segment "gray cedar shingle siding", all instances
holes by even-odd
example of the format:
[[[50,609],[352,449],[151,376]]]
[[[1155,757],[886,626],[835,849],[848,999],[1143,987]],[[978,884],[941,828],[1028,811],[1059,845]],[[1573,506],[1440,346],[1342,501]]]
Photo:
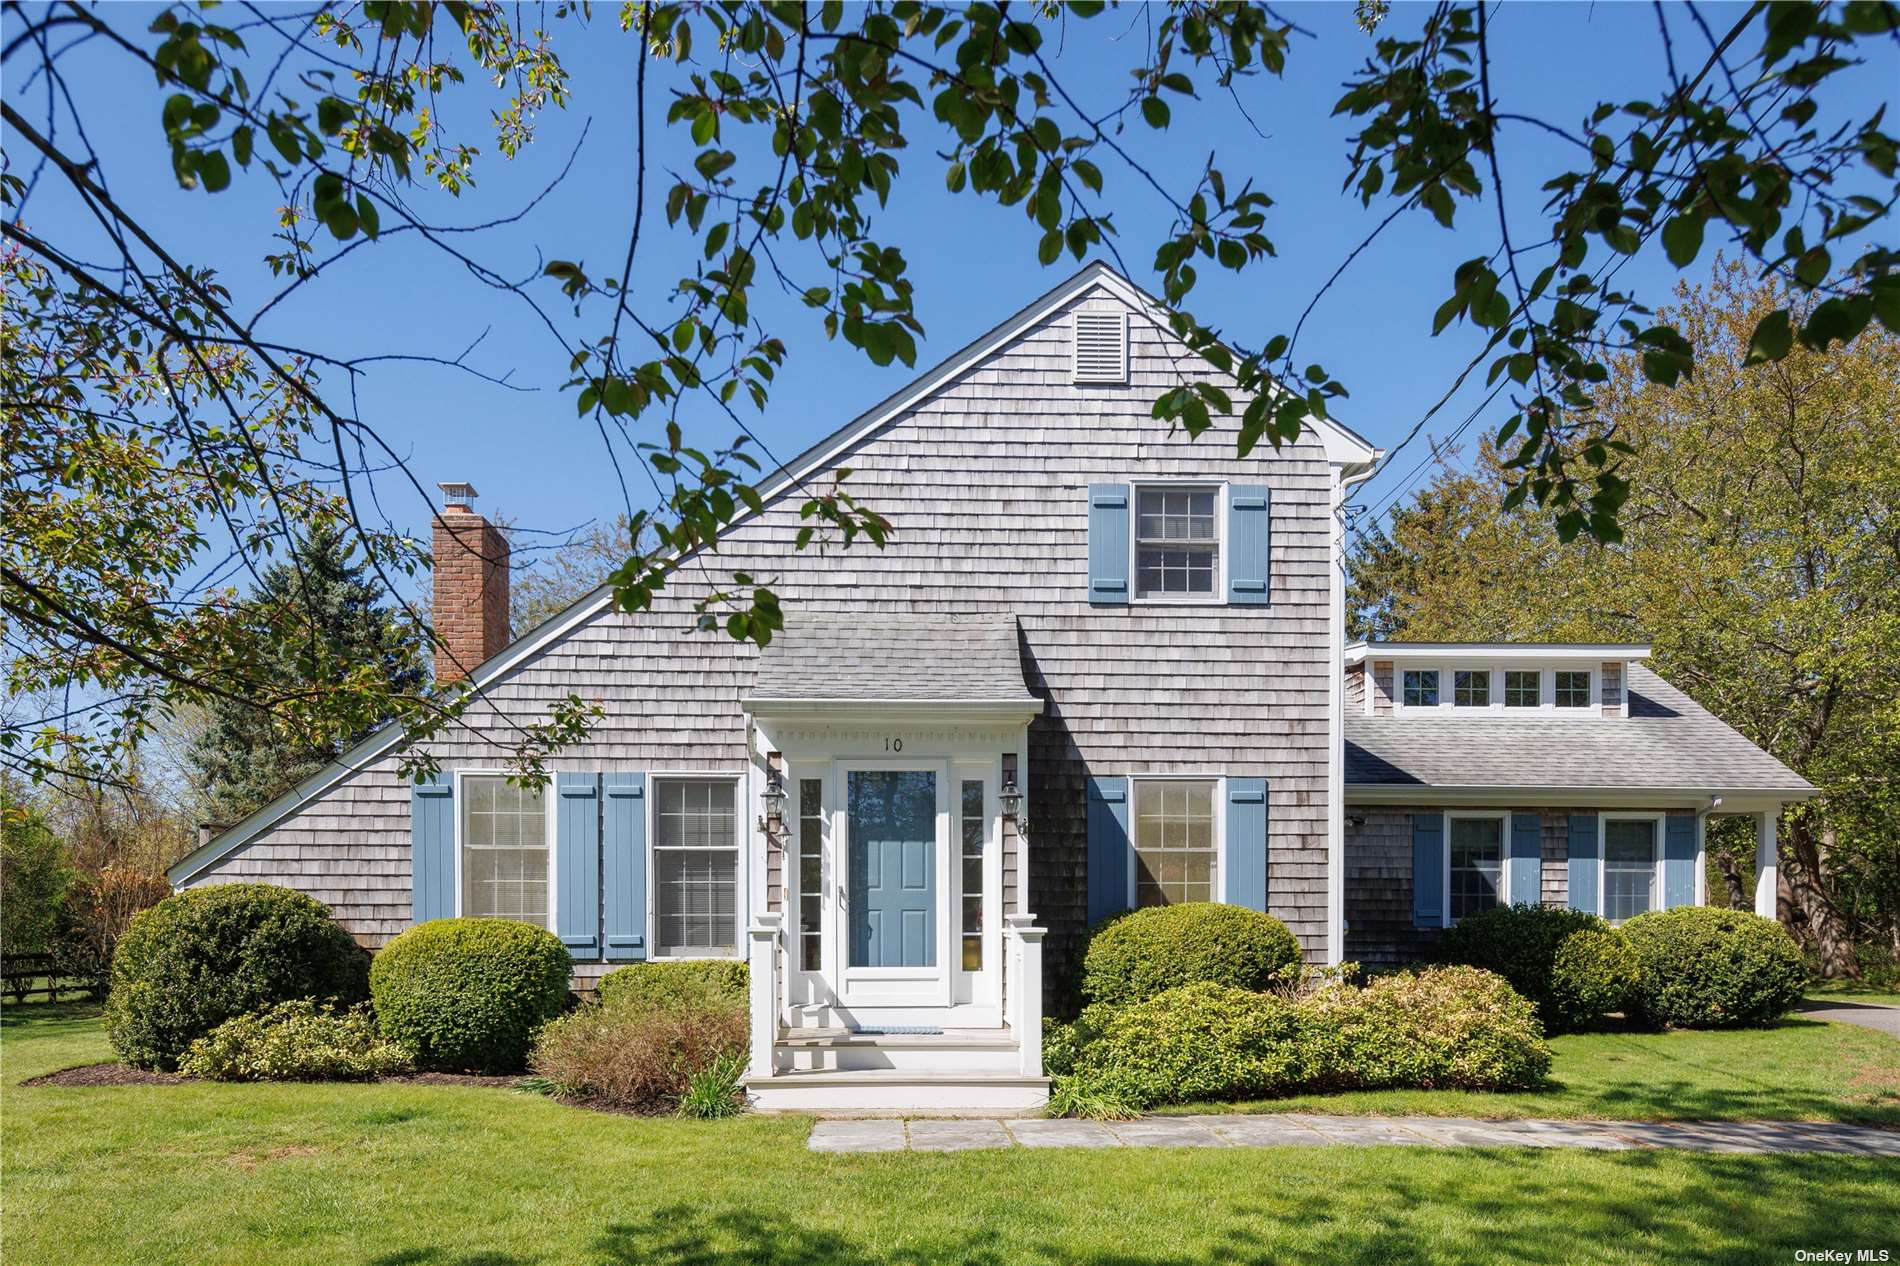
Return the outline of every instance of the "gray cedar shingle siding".
[[[1606,661],[1601,664],[1601,683],[1600,698],[1602,714],[1606,716],[1621,716],[1623,700],[1623,661]]]
[[[1086,917],[1084,781],[1091,774],[1216,772],[1269,780],[1271,905],[1315,959],[1324,954],[1327,700],[1332,661],[1328,643],[1331,472],[1317,438],[1240,460],[1228,425],[1191,442],[1150,418],[1153,396],[1197,365],[1148,320],[1132,319],[1130,383],[1071,385],[1068,315],[1056,313],[833,461],[853,469],[848,488],[896,525],[888,546],[793,550],[800,498],[795,493],[735,530],[707,562],[717,579],[739,569],[771,577],[788,613],[1015,614],[1022,628],[1024,677],[1051,705],[1030,730],[1029,908],[1046,924],[1049,996],[1061,999]],[[608,714],[587,739],[550,762],[555,769],[743,771],[746,721],[738,703],[753,683],[756,649],[690,630],[693,602],[707,587],[692,565],[678,572],[649,613],[602,613],[488,687],[493,706],[470,709],[468,726],[507,743],[511,729],[495,712],[532,719],[570,692],[602,703]],[[1271,604],[1090,608],[1086,592],[1086,488],[1089,483],[1175,476],[1271,485]],[[260,877],[329,894],[338,917],[372,947],[404,927],[409,913],[407,795],[392,757],[379,761],[212,868],[205,878]],[[462,733],[431,745],[446,768],[500,766],[502,753]],[[1099,288],[1083,303],[1119,303]]]

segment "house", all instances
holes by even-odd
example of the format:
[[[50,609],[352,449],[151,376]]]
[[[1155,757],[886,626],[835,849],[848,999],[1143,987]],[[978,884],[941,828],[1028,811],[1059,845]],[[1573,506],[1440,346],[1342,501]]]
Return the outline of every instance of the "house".
[[[1231,426],[1190,442],[1151,420],[1156,392],[1209,368],[1174,341],[1151,298],[1102,265],[1089,266],[791,462],[761,486],[766,508],[736,524],[707,569],[681,568],[648,612],[622,614],[602,590],[512,642],[507,636],[505,543],[456,484],[435,528],[439,672],[480,692],[462,728],[432,743],[442,776],[414,787],[398,775],[401,733],[384,732],[184,859],[170,873],[178,887],[255,878],[308,890],[370,948],[420,920],[474,913],[546,921],[574,953],[578,986],[627,961],[741,955],[752,965],[752,1096],[762,1108],[1016,1110],[1043,1101],[1040,1020],[1047,1000],[1067,997],[1086,927],[1134,905],[1215,899],[1269,911],[1290,926],[1311,961],[1414,954],[1451,907],[1469,911],[1492,894],[1576,900],[1603,891],[1633,909],[1624,808],[1661,811],[1650,904],[1700,898],[1682,885],[1679,817],[1699,824],[1713,806],[1764,813],[1807,788],[1639,667],[1634,648],[1344,648],[1341,507],[1381,454],[1343,426],[1317,421],[1294,443],[1238,458]],[[794,549],[804,489],[842,466],[855,493],[897,525],[888,547]],[[601,703],[605,719],[552,761],[554,783],[537,795],[502,778],[513,729],[571,693]],[[692,630],[694,601],[735,570],[773,577],[787,625],[764,649]],[[1603,761],[1639,779],[1651,748],[1683,748],[1684,774],[1652,789],[1604,782]],[[1510,702],[1520,665],[1541,673],[1534,707]],[[1578,876],[1590,849],[1620,860],[1590,888]],[[1456,704],[1471,672],[1493,677],[1483,707]],[[1534,816],[1541,878],[1520,869]],[[1513,755],[1548,752],[1514,775]],[[1575,825],[1594,812],[1602,841]]]

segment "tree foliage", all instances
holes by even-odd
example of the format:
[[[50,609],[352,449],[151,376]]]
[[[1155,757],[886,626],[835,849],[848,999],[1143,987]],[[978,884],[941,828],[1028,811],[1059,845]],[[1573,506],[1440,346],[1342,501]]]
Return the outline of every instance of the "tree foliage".
[[[380,582],[393,588],[423,561],[417,546],[364,517],[377,471],[421,489],[352,390],[373,359],[474,365],[396,351],[353,360],[271,340],[267,316],[351,255],[411,243],[529,309],[550,334],[579,416],[654,486],[650,504],[624,495],[633,549],[610,576],[622,609],[646,610],[682,564],[762,505],[743,410],[763,409],[790,344],[760,319],[762,286],[796,295],[818,328],[879,364],[913,364],[922,327],[902,245],[878,214],[899,179],[940,178],[949,191],[1021,211],[1039,264],[1106,252],[1130,274],[1114,211],[1129,198],[1157,198],[1170,222],[1156,240],[1129,244],[1157,278],[1171,330],[1196,353],[1154,399],[1153,417],[1194,437],[1231,415],[1241,452],[1290,440],[1348,389],[1301,348],[1306,321],[1363,250],[1354,250],[1296,318],[1225,331],[1196,316],[1202,269],[1248,275],[1273,257],[1266,178],[1213,155],[1184,189],[1164,186],[1143,153],[1172,144],[1175,106],[1279,76],[1307,32],[1269,6],[1177,0],[1126,41],[1127,94],[1104,113],[1080,103],[1061,72],[1060,37],[1102,19],[1104,4],[631,2],[618,12],[635,68],[627,247],[617,267],[593,268],[552,241],[534,281],[484,257],[482,229],[434,219],[426,194],[451,200],[483,172],[476,133],[454,116],[452,86],[488,84],[495,149],[504,160],[534,142],[537,117],[571,100],[559,47],[602,36],[593,7],[366,2],[277,17],[170,4],[139,31],[114,11],[60,3],[8,11],[7,78],[47,85],[44,118],[0,101],[8,155],[7,460],[0,590],[16,644],[11,686],[91,701],[5,732],[0,757],[40,775],[87,751],[96,772],[174,706],[248,700],[303,733],[342,733],[391,714],[411,727],[410,769],[430,766],[425,740],[457,721],[471,694],[402,696],[366,679],[343,691],[265,680],[244,666],[275,661],[232,616],[219,557],[250,570],[312,524],[343,521]],[[1619,539],[1632,478],[1626,437],[1600,424],[1614,357],[1656,384],[1684,384],[1697,369],[1695,340],[1613,283],[1618,267],[1655,237],[1674,266],[1690,267],[1714,236],[1790,289],[1743,337],[1753,360],[1833,350],[1876,322],[1900,329],[1900,278],[1882,232],[1896,194],[1896,145],[1881,112],[1850,118],[1826,107],[1839,75],[1895,39],[1900,10],[1887,0],[1751,5],[1724,31],[1693,8],[1656,16],[1668,74],[1648,100],[1601,103],[1577,125],[1512,112],[1493,92],[1494,49],[1482,3],[1445,1],[1412,9],[1361,8],[1380,38],[1335,107],[1354,122],[1347,190],[1388,210],[1367,243],[1401,217],[1497,216],[1495,250],[1448,265],[1436,330],[1469,321],[1486,341],[1419,426],[1479,367],[1513,394],[1497,439],[1507,504],[1544,506],[1559,538]],[[244,311],[204,261],[179,259],[112,189],[85,129],[87,86],[68,77],[63,58],[80,43],[105,48],[156,85],[146,123],[181,186],[215,196],[244,180],[269,182],[282,206],[266,257],[284,289]],[[883,543],[893,525],[854,496],[842,470],[801,490],[799,542]],[[777,597],[763,579],[735,572],[694,595],[699,625],[763,644],[783,624]],[[584,732],[592,712],[575,698],[497,741],[520,774],[540,778],[544,754]],[[40,179],[57,183],[118,256],[95,263],[86,239],[31,214]],[[641,256],[650,206],[695,244],[687,268]],[[1511,129],[1545,137],[1553,169],[1506,175],[1497,143]],[[680,409],[688,399],[712,408],[741,434],[723,447],[686,436]],[[659,127],[691,142],[691,162],[663,174],[647,151]],[[1541,187],[1549,198],[1534,230],[1510,223],[1511,192]]]
[[[1806,316],[1811,303],[1727,260],[1704,285],[1684,286],[1668,316],[1694,348],[1700,368],[1694,381],[1669,390],[1645,381],[1639,365],[1620,360],[1600,394],[1602,424],[1628,440],[1631,496],[1623,508],[1624,537],[1616,546],[1558,540],[1545,517],[1525,507],[1503,509],[1489,491],[1502,458],[1487,445],[1472,472],[1447,468],[1410,504],[1354,542],[1348,604],[1358,634],[1418,640],[1634,641],[1652,643],[1655,667],[1705,706],[1821,788],[1821,800],[1788,809],[1781,831],[1783,896],[1792,924],[1831,975],[1853,968],[1853,944],[1900,947],[1900,691],[1900,362],[1900,338],[1872,329],[1830,355],[1800,346],[1773,363],[1759,363],[1750,347],[1764,316],[1787,308]]]

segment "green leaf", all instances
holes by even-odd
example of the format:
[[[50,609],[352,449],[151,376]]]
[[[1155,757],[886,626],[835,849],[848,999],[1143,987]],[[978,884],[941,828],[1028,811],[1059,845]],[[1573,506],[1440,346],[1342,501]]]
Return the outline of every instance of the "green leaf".
[[[232,136],[232,149],[233,155],[241,166],[248,167],[252,158],[254,137],[253,129],[249,126],[241,126],[235,130]]]
[[[1672,264],[1679,268],[1685,267],[1695,259],[1703,243],[1705,220],[1700,214],[1685,213],[1671,218],[1662,229],[1662,239],[1667,256]]]
[[[229,186],[231,175],[230,166],[223,153],[215,149],[202,152],[198,161],[198,172],[206,191],[210,193],[220,192]]]
[[[1171,115],[1169,108],[1166,103],[1156,96],[1150,96],[1143,99],[1141,105],[1141,112],[1144,119],[1153,129],[1164,129],[1168,127]]]
[[[1783,309],[1771,313],[1759,322],[1751,338],[1745,363],[1750,364],[1778,361],[1788,355],[1793,343],[1793,332],[1789,310]]]
[[[355,204],[357,216],[363,231],[369,238],[374,239],[378,234],[380,226],[379,212],[366,193],[358,193]]]

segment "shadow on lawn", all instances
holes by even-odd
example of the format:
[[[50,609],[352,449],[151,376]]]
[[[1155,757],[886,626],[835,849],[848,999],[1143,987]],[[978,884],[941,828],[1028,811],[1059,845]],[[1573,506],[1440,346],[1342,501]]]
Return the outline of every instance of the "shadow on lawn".
[[[1374,1193],[1345,1186],[1330,1196],[1262,1184],[1238,1200],[1211,1191],[1188,1236],[1157,1224],[1152,1240],[1093,1252],[989,1229],[975,1210],[962,1227],[939,1234],[917,1227],[898,1245],[871,1246],[812,1215],[788,1219],[745,1209],[712,1210],[684,1204],[662,1208],[640,1221],[609,1224],[592,1248],[612,1266],[791,1266],[804,1263],[869,1266],[888,1260],[962,1266],[1085,1261],[1106,1266],[1187,1266],[1212,1260],[1250,1264],[1287,1260],[1387,1261],[1464,1260],[1564,1263],[1578,1259],[1580,1243],[1621,1244],[1626,1251],[1666,1253],[1671,1261],[1761,1260],[1774,1253],[1815,1246],[1900,1247],[1891,1217],[1891,1188],[1878,1181],[1845,1182],[1838,1157],[1620,1156],[1593,1176],[1567,1174],[1561,1183],[1511,1149],[1466,1154],[1480,1169],[1447,1174],[1392,1165]],[[1695,1172],[1689,1179],[1654,1172],[1679,1160]],[[1166,1182],[1170,1152],[1155,1152],[1156,1180]],[[1800,1198],[1809,1184],[1828,1184],[1827,1201]],[[1752,1228],[1735,1211],[1752,1207],[1763,1211]],[[1667,1185],[1672,1198],[1659,1201],[1653,1179]],[[866,1157],[867,1168],[890,1161]]]

